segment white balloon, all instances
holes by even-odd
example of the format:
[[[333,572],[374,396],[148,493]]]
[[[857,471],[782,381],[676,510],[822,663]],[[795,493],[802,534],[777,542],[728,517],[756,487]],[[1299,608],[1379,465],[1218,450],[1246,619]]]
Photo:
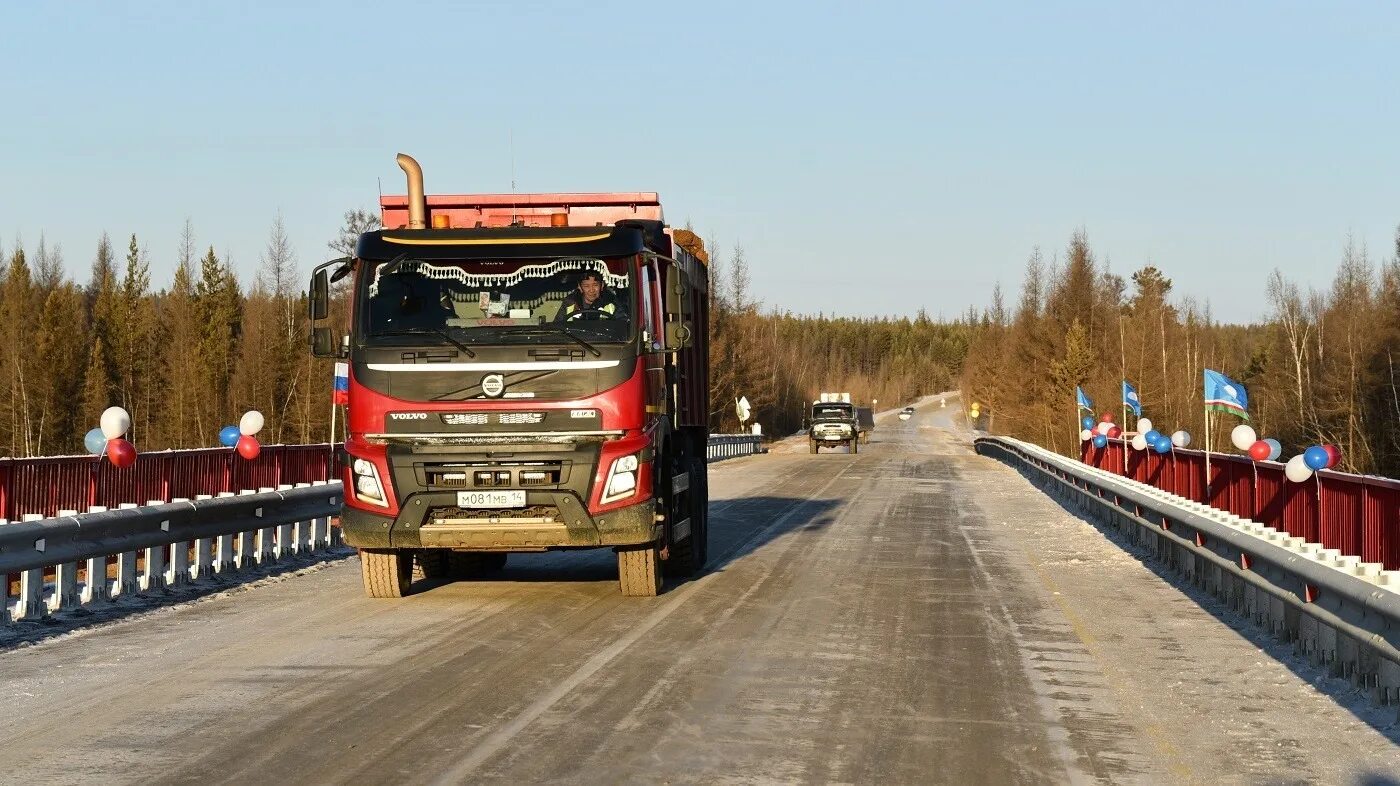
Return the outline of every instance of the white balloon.
[[[256,410],[245,412],[240,421],[239,427],[241,435],[250,436],[256,435],[264,426],[264,416]]]
[[[1171,439],[1173,445],[1179,448],[1187,447],[1190,443],[1191,439],[1191,435],[1182,429],[1172,434]]]
[[[1091,439],[1093,435],[1092,431],[1088,429],[1083,429],[1080,433],[1080,437],[1081,441],[1087,441]]]
[[[1145,418],[1139,418],[1136,424],[1136,431],[1139,433],[1144,434],[1154,429],[1151,419]]]
[[[1234,446],[1242,451],[1247,451],[1258,439],[1255,430],[1249,425],[1242,424],[1235,427],[1231,433],[1231,441]]]
[[[1095,426],[1095,432],[1099,434],[1106,435],[1113,428],[1114,424],[1110,422],[1101,422]]]
[[[1141,451],[1147,449],[1147,444],[1145,436],[1143,434],[1139,434],[1132,438],[1131,444],[1134,449]]]
[[[1288,480],[1299,483],[1306,481],[1314,474],[1312,469],[1308,467],[1302,454],[1293,457],[1286,463],[1285,470],[1285,474]]]
[[[123,407],[114,406],[105,409],[100,418],[100,427],[105,438],[112,440],[124,436],[131,427],[131,419],[129,414]]]

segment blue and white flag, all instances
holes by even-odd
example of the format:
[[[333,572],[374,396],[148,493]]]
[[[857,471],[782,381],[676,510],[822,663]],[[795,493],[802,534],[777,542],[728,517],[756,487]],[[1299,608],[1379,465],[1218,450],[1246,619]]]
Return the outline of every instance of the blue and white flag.
[[[1217,371],[1206,369],[1204,373],[1204,403],[1207,411],[1218,411],[1233,414],[1245,420],[1250,419],[1247,411],[1248,397],[1245,387]]]
[[[1141,417],[1142,413],[1141,403],[1137,391],[1128,381],[1124,380],[1122,384],[1123,405],[1132,409],[1136,416]]]
[[[1094,406],[1092,402],[1083,391],[1081,387],[1076,386],[1077,404],[1079,409],[1085,409],[1092,412],[1094,410]]]

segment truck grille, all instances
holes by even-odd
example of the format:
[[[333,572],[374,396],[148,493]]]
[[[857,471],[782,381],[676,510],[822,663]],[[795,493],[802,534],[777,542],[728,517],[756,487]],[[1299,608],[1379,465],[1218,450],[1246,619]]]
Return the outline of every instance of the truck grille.
[[[558,508],[552,505],[536,505],[523,508],[497,509],[466,509],[455,507],[445,507],[436,509],[431,512],[425,526],[442,526],[484,524],[547,524],[561,521]]]
[[[554,486],[560,484],[564,477],[564,467],[561,463],[504,462],[488,464],[427,465],[423,468],[428,487],[446,489],[473,488],[510,488]]]

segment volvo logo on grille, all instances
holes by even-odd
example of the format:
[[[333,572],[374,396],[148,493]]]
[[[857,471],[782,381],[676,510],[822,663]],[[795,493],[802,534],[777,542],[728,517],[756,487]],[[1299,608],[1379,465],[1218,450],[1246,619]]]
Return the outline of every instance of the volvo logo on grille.
[[[481,388],[484,395],[494,398],[501,396],[505,388],[504,378],[502,374],[496,373],[484,375],[481,381]]]
[[[427,413],[423,412],[409,412],[405,413],[390,413],[389,417],[393,420],[426,420],[428,417]]]

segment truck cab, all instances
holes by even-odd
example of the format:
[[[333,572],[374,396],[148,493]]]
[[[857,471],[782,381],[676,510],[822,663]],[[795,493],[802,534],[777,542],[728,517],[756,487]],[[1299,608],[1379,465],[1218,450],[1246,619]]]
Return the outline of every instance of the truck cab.
[[[809,453],[817,454],[822,446],[831,447],[845,445],[849,447],[849,452],[853,454],[858,452],[860,431],[856,408],[851,401],[849,394],[824,394],[820,398],[812,403],[808,419]]]

